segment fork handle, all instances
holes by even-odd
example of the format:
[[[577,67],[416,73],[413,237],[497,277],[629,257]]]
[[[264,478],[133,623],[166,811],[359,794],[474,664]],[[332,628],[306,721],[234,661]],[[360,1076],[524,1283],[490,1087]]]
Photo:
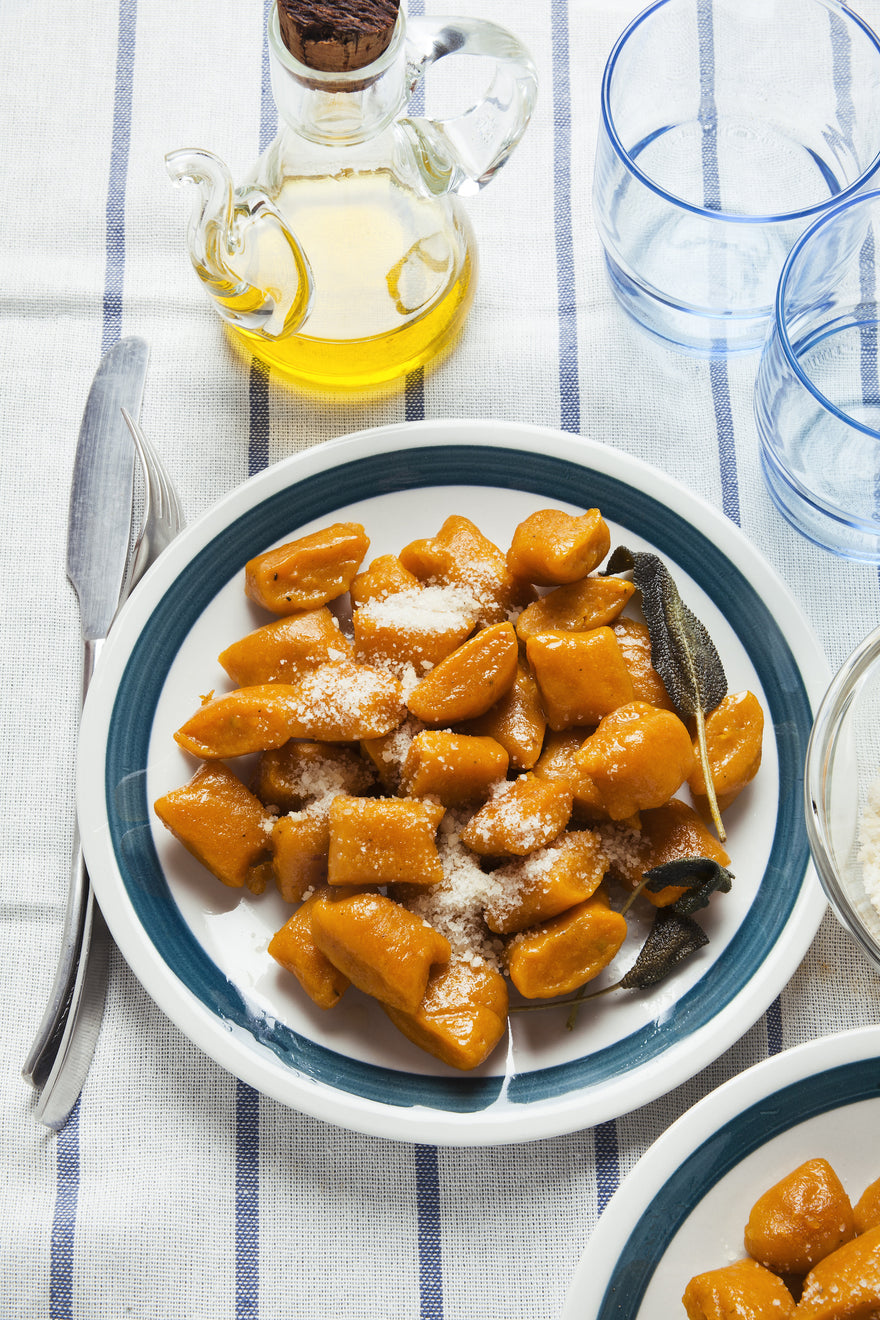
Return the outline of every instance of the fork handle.
[[[89,882],[81,849],[78,829],[75,824],[73,854],[67,902],[58,964],[45,1011],[22,1069],[22,1077],[36,1087],[42,1086],[50,1073],[63,1035],[70,1008],[82,947]],[[82,693],[84,701],[97,661],[103,638],[84,642]]]

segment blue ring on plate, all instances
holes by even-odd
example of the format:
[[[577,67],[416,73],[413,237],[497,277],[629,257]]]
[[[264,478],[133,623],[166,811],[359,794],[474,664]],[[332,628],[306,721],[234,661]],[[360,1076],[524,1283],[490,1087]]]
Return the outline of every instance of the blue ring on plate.
[[[293,483],[245,513],[206,546],[171,586],[143,628],[122,675],[110,719],[105,770],[105,795],[112,845],[125,889],[141,924],[166,964],[212,1013],[273,1051],[290,1068],[314,1081],[387,1105],[436,1107],[447,1112],[479,1112],[497,1100],[504,1086],[507,1101],[526,1105],[598,1085],[652,1059],[709,1022],[744,987],[778,940],[803,885],[809,853],[801,806],[803,767],[812,714],[800,671],[772,615],[754,587],[709,538],[646,492],[601,471],[550,456],[495,447],[439,445],[357,459]],[[249,1002],[211,960],[183,920],[160,867],[150,830],[144,778],[151,727],[166,673],[195,620],[246,561],[309,522],[365,498],[406,490],[461,485],[512,489],[586,508],[599,507],[607,518],[647,540],[692,576],[730,622],[746,649],[762,683],[777,741],[781,793],[776,829],[768,864],[750,911],[716,964],[663,1018],[582,1059],[505,1079],[500,1077],[424,1076],[353,1060],[296,1033]]]
[[[833,1067],[788,1085],[761,1099],[719,1128],[676,1169],[643,1212],[620,1253],[595,1320],[635,1320],[653,1273],[682,1224],[708,1193],[737,1164],[778,1135],[815,1116],[849,1104],[880,1098],[880,1059],[867,1059]],[[682,1292],[689,1279],[682,1279]]]

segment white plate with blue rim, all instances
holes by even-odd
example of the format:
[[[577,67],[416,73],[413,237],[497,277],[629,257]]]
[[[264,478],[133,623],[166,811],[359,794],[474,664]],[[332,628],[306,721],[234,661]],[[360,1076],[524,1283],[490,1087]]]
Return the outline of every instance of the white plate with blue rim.
[[[815,934],[826,904],[811,868],[801,805],[804,755],[815,708],[830,680],[825,658],[801,611],[772,569],[730,521],[661,472],[599,443],[536,427],[477,421],[430,421],[366,431],[296,455],[249,479],[187,528],[152,568],[115,622],[83,714],[78,773],[78,812],[85,857],[103,912],[125,958],[161,1010],[211,1058],[270,1098],[349,1129],[401,1140],[458,1145],[497,1144],[554,1136],[605,1121],[665,1093],[712,1061],[753,1024],[793,974]],[[375,1002],[353,990],[331,1011],[318,1010],[265,951],[269,939],[291,912],[274,892],[257,897],[218,885],[160,825],[150,806],[159,795],[189,780],[196,766],[171,737],[209,691],[230,686],[215,657],[231,642],[267,620],[243,596],[243,565],[261,551],[336,520],[361,521],[371,539],[369,559],[435,533],[449,513],[464,514],[501,547],[528,512],[550,505],[574,511],[598,505],[612,529],[612,543],[658,553],[670,567],[685,602],[706,625],[724,663],[730,690],[752,689],[768,714],[762,769],[726,817],[734,886],[698,915],[710,942],[654,990],[603,995],[566,1030],[567,1008],[512,1015],[507,1039],[471,1074],[450,1069],[402,1038]],[[630,939],[603,977],[611,981],[633,963],[637,948]]]
[[[690,1278],[746,1256],[742,1234],[752,1206],[761,1194],[808,1159],[825,1158],[834,1169],[853,1203],[880,1174],[880,1026],[871,1026],[812,1041],[761,1062],[721,1086],[678,1119],[643,1156],[612,1197],[588,1243],[569,1288],[562,1320],[670,1320],[686,1314],[680,1300]]]

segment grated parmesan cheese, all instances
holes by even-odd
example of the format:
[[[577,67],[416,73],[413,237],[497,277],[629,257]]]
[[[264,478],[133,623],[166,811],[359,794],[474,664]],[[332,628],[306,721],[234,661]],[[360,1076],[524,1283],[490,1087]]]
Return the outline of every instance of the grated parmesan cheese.
[[[473,626],[479,606],[472,592],[462,586],[448,586],[430,585],[401,591],[382,598],[369,600],[361,606],[359,612],[377,624],[393,628],[403,628],[421,632],[436,631],[444,632],[451,628]]]
[[[461,842],[460,832],[467,818],[464,814],[449,809],[441,822],[438,833],[437,846],[444,875],[442,881],[407,900],[405,905],[448,939],[456,957],[474,967],[486,963],[500,972],[504,965],[504,941],[491,933],[486,926],[483,914],[485,908],[498,902],[502,892],[500,883],[491,874],[483,871],[478,858]]]
[[[878,775],[868,788],[866,804],[860,821],[858,839],[859,846],[858,861],[862,868],[863,883],[866,893],[876,912],[880,915],[880,775]]]

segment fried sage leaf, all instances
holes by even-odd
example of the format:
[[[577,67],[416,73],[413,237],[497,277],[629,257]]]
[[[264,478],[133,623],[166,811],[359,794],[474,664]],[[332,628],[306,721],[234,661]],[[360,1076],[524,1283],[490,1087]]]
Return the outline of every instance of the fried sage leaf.
[[[660,675],[681,718],[695,720],[701,767],[705,777],[709,807],[719,837],[723,842],[726,836],[717,803],[706,747],[705,716],[717,706],[727,693],[727,680],[717,651],[704,625],[682,601],[674,580],[662,560],[649,552],[634,552],[620,545],[612,554],[604,571],[607,576],[631,570],[633,582],[641,593],[642,607],[650,635],[652,664]]]
[[[672,860],[653,868],[645,873],[645,888],[651,892],[656,893],[670,885],[686,888],[687,892],[681,895],[670,908],[680,915],[687,916],[708,904],[713,892],[727,893],[731,890],[733,877],[732,873],[713,859],[702,857],[690,857]]]
[[[622,989],[642,989],[654,986],[663,980],[686,958],[709,942],[703,930],[690,916],[680,914],[672,907],[658,909],[648,936],[633,966],[616,985]]]

